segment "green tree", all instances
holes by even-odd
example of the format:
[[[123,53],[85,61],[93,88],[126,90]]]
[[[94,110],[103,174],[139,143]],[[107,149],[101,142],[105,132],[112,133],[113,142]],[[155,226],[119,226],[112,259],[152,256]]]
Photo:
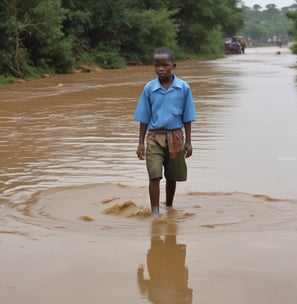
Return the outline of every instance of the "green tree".
[[[93,60],[103,66],[114,68],[122,66],[127,62],[150,62],[153,50],[157,47],[166,45],[174,49],[177,54],[197,54],[202,53],[218,56],[222,51],[222,40],[225,35],[232,35],[239,32],[243,22],[242,11],[238,6],[239,0],[186,0],[182,1],[176,0],[59,0],[1,0],[0,7],[0,74],[9,73],[22,78],[37,71],[70,72],[74,64],[86,59]]]
[[[75,55],[77,59],[81,57],[83,53],[89,51],[89,30],[92,26],[91,27],[92,8],[89,4],[90,1],[72,0],[61,0],[63,9],[65,10],[65,17],[63,20],[63,32],[67,38],[73,42],[72,46],[72,50]]]
[[[291,32],[292,35],[295,39],[296,42],[297,38],[297,4],[296,4],[291,6],[291,10],[288,10],[286,13],[287,17],[294,22],[293,23],[293,24]],[[295,55],[296,53],[297,55],[297,43],[295,42],[292,48]],[[295,2],[297,3],[297,1]]]
[[[131,24],[135,26],[133,26],[134,31],[128,30],[128,34],[124,35],[125,39],[121,45],[121,49],[128,59],[129,60],[139,60],[143,62],[151,62],[152,54],[154,49],[160,46],[167,46],[177,51],[177,45],[176,40],[178,33],[178,25],[172,17],[175,13],[175,11],[169,11],[165,8],[157,10],[153,9],[147,9],[137,14],[130,15]]]
[[[193,0],[186,0],[182,2],[178,16],[181,23],[181,27],[179,37],[179,42],[182,47],[188,51],[195,53],[199,53],[202,51],[208,53],[206,44],[215,43],[221,48],[223,36],[230,35],[235,35],[243,25],[243,17],[242,10],[238,6],[238,1],[234,0],[224,0],[220,1],[212,0],[203,0],[199,1]]]
[[[277,37],[277,39],[286,39],[290,28],[291,24],[290,20],[286,16],[286,9],[279,9],[273,4],[268,4],[264,10],[259,5],[255,4],[252,8],[244,7],[245,16],[245,20],[244,35],[251,38],[256,43],[267,43],[268,39],[272,40],[273,37]]]
[[[83,2],[76,0],[63,0],[63,4],[68,10],[67,17],[64,23],[64,31],[69,35],[74,36],[75,46],[74,50],[78,58],[83,57],[85,52],[89,53],[96,62],[106,67],[110,67],[115,68],[123,65],[123,61],[137,61],[146,62],[151,56],[153,49],[161,44],[176,48],[176,38],[178,29],[178,25],[174,17],[175,11],[167,9],[164,4],[160,0],[161,7],[154,9],[158,1],[151,1],[151,5],[147,2],[136,0],[87,0]]]
[[[64,25],[64,30],[67,35],[75,35],[75,52],[79,58],[85,51],[94,54],[99,61],[109,62],[111,54],[122,57],[128,61],[147,61],[153,49],[161,45],[167,45],[182,52],[199,54],[200,52],[217,54],[221,52],[222,39],[225,34],[234,34],[238,32],[243,23],[243,16],[237,0],[223,0],[219,1],[213,0],[186,0],[182,1],[174,0],[86,0],[82,2],[78,0],[63,0],[63,6],[69,10]]]
[[[65,39],[61,27],[65,12],[61,7],[60,0],[5,0],[1,4],[1,16],[0,14],[2,42],[3,46],[1,51],[0,64],[0,71],[6,71],[18,77],[22,77],[34,73],[33,67],[38,67],[44,70],[52,69],[55,72],[60,72],[69,71],[73,65],[70,42]]]

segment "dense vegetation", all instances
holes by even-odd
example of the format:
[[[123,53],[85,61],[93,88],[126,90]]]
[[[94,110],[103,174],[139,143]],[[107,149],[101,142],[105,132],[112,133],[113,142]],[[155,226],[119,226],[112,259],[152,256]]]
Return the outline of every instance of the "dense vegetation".
[[[294,54],[297,54],[297,42],[296,44],[297,36],[297,3],[294,10],[291,10],[286,13],[287,17],[293,21],[294,25],[291,30],[290,32],[293,38],[294,37],[295,39],[295,44],[293,46],[293,50]]]
[[[114,68],[123,67],[128,64],[148,63],[151,59],[152,51],[157,47],[165,45],[173,48],[179,58],[185,58],[190,56],[205,55],[212,57],[220,56],[223,52],[223,41],[224,37],[241,33],[245,22],[248,29],[249,22],[244,17],[251,18],[257,14],[266,14],[266,11],[260,12],[256,9],[252,9],[242,6],[242,1],[236,0],[129,0],[0,0],[0,75],[7,77],[11,76],[24,78],[45,73],[67,73],[73,71],[77,66],[89,63],[95,63],[104,68]],[[269,7],[267,15],[272,12],[279,14],[278,10],[274,7]],[[296,13],[290,11],[290,17],[296,21]],[[253,21],[246,33],[251,34],[251,27],[257,23]]]
[[[225,35],[236,32],[243,24],[243,11],[237,7],[238,0],[186,0],[182,1],[176,0],[40,0],[1,0],[0,5],[0,74],[21,77],[43,73],[66,73],[72,71],[77,65],[88,61],[97,63],[103,67],[114,68],[124,66],[128,63],[145,63],[150,61],[153,49],[162,45],[166,45],[174,49],[179,57],[188,54],[201,54],[205,53],[217,56],[221,51],[222,40]]]
[[[297,9],[297,4],[279,9],[273,4],[269,4],[264,8],[256,4],[252,8],[244,7],[245,15],[245,24],[243,34],[246,38],[250,37],[254,45],[261,45],[269,43],[283,43],[288,41],[293,35],[292,29],[293,25],[292,21],[287,17],[288,14]]]

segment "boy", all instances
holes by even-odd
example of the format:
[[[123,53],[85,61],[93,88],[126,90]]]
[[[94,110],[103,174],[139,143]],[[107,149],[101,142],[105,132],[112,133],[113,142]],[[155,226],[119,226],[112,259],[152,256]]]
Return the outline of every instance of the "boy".
[[[173,51],[168,48],[163,47],[155,50],[153,57],[154,64],[154,68],[157,78],[147,83],[144,88],[135,111],[134,119],[140,122],[139,137],[139,143],[137,151],[137,155],[140,160],[146,159],[146,164],[149,177],[149,191],[152,213],[153,217],[159,217],[160,181],[162,177],[162,170],[164,166],[164,175],[166,179],[166,207],[172,207],[177,181],[185,181],[187,178],[187,170],[185,158],[192,156],[191,133],[191,122],[196,120],[196,111],[190,87],[186,82],[178,78],[173,72],[176,66]],[[147,144],[146,151],[144,141],[147,132]],[[182,128],[185,130],[185,142],[184,139]]]

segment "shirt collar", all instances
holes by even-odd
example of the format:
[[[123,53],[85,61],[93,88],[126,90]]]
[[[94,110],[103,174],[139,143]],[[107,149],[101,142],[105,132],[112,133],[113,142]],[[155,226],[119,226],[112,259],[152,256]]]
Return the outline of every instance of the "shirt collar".
[[[175,75],[173,73],[173,80],[170,86],[170,87],[177,88],[182,88],[182,84],[180,79]],[[158,89],[163,89],[163,88],[160,82],[158,77],[157,77],[154,82],[154,84],[152,90],[155,91],[160,90]]]

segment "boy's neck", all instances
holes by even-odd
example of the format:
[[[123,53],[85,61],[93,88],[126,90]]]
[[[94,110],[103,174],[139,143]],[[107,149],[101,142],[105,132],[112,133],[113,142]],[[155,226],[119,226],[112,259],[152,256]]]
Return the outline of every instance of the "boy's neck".
[[[174,77],[172,74],[171,77],[166,79],[161,79],[163,80],[159,79],[159,80],[162,86],[166,89],[168,89],[172,83],[174,78]]]

